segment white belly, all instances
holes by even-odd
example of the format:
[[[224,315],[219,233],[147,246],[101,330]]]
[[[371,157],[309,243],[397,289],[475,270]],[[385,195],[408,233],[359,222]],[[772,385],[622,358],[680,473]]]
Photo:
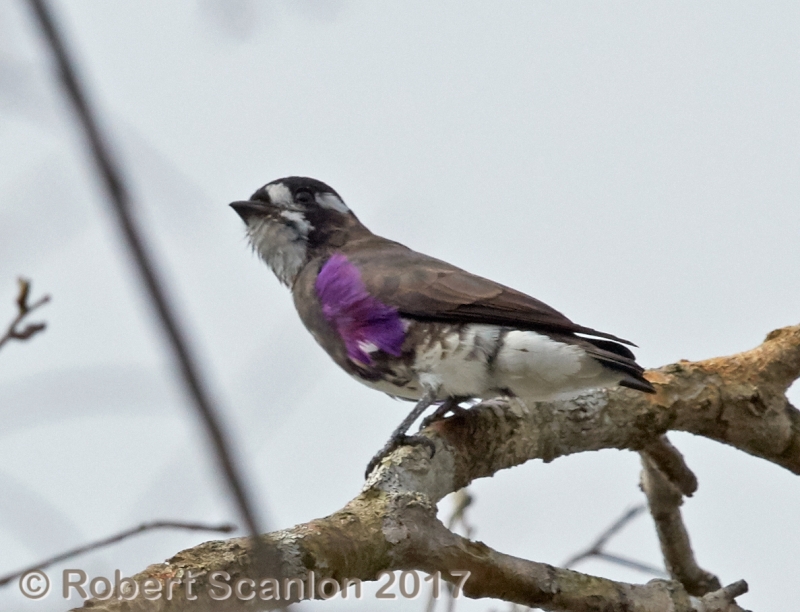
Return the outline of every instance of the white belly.
[[[590,388],[606,386],[617,383],[620,379],[620,375],[602,366],[600,362],[591,357],[579,346],[558,342],[544,335],[529,331],[515,331],[508,332],[498,353],[494,369],[494,382],[498,387],[511,390],[515,396],[525,399],[542,400],[565,394],[571,394]]]
[[[435,323],[409,322],[422,332],[413,364],[396,366],[409,381],[401,386],[384,380],[372,381],[358,380],[371,387],[395,396],[411,399],[420,399],[426,390],[435,390],[440,400],[456,396],[486,399],[506,394],[530,400],[543,400],[588,389],[616,384],[621,378],[620,374],[604,367],[578,346],[558,342],[545,335],[529,331],[509,330],[493,325],[472,324],[464,326]]]

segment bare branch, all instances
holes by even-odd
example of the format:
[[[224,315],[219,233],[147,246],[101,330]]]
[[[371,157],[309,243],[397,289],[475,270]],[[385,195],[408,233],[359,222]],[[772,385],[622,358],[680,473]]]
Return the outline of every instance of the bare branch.
[[[736,604],[735,598],[748,592],[748,585],[743,579],[702,597],[701,601],[703,606],[700,610],[703,612],[746,612]]]
[[[683,500],[680,492],[655,465],[648,455],[642,454],[642,488],[647,496],[651,514],[654,520],[666,566],[671,577],[681,583],[690,595],[701,596],[720,589],[722,585],[716,576],[700,568],[695,559],[686,528],[683,522],[680,510]]]
[[[167,298],[163,283],[158,275],[152,255],[148,252],[142,232],[137,226],[132,213],[132,202],[123,173],[113,157],[78,76],[78,72],[67,50],[66,45],[46,0],[28,0],[29,4],[57,65],[64,92],[75,112],[89,146],[98,175],[106,189],[110,206],[118,221],[132,258],[137,267],[183,380],[187,392],[206,429],[218,462],[249,532],[254,538],[261,532],[250,495],[237,468],[215,407],[210,397],[175,313]]]
[[[698,482],[696,476],[686,464],[682,455],[678,449],[672,445],[666,435],[662,435],[648,443],[640,452],[649,459],[651,463],[657,467],[684,496],[691,497],[698,487]]]
[[[570,400],[522,405],[518,402],[491,400],[453,417],[434,423],[422,432],[437,445],[433,459],[425,448],[404,446],[391,453],[372,474],[361,493],[342,510],[330,516],[261,537],[263,545],[281,560],[275,579],[306,577],[311,570],[321,578],[375,580],[381,571],[417,569],[432,573],[439,571],[446,580],[455,582],[454,570],[472,572],[463,590],[468,597],[493,597],[523,605],[564,612],[584,612],[591,609],[622,609],[634,612],[669,610],[676,612],[739,612],[733,598],[745,588],[740,585],[694,598],[679,581],[652,580],[645,585],[624,584],[509,556],[454,534],[435,518],[435,504],[445,495],[500,470],[538,457],[548,461],[560,456],[604,448],[640,450],[670,429],[685,430],[724,442],[800,473],[800,436],[796,411],[786,402],[787,373],[793,368],[800,373],[800,325],[771,333],[760,347],[737,355],[696,363],[683,362],[647,373],[658,389],[654,398],[623,389],[601,390]],[[234,539],[204,544],[182,552],[164,563],[151,566],[133,578],[163,581],[189,575],[197,578],[195,593],[208,593],[210,572],[227,571],[232,584],[240,578],[259,579],[266,577],[252,563],[248,540]],[[185,593],[180,590],[172,601],[159,600],[157,608],[149,601],[90,601],[85,605],[96,612],[170,611],[186,609]],[[224,601],[192,600],[192,610],[243,610],[276,607],[280,602],[231,598]],[[654,465],[653,473],[672,486]]]
[[[236,530],[236,526],[228,524],[214,526],[205,524],[176,521],[155,521],[142,524],[114,535],[64,552],[30,566],[7,575],[0,577],[0,587],[4,586],[12,581],[33,570],[46,568],[54,564],[119,542],[144,532],[159,529],[177,529],[195,531],[203,531],[223,533],[230,533]]]
[[[284,559],[282,574],[274,576],[281,585],[286,577],[306,579],[310,571],[315,572],[317,585],[324,576],[339,581],[347,577],[374,581],[382,570],[418,569],[431,573],[440,571],[445,580],[457,582],[454,572],[470,571],[470,575],[463,586],[465,595],[472,598],[490,597],[546,610],[586,612],[593,609],[622,609],[634,612],[669,610],[676,612],[700,612],[700,600],[692,600],[677,582],[654,580],[645,585],[631,585],[509,556],[452,533],[435,517],[435,508],[417,494],[403,493],[394,494],[380,493],[373,488],[364,492],[342,510],[327,518],[264,536],[264,545]],[[238,538],[224,542],[212,542],[180,553],[165,563],[152,566],[132,578],[141,584],[148,579],[164,581],[191,575],[195,579],[193,594],[199,598],[188,603],[183,588],[177,589],[171,601],[150,602],[139,599],[124,602],[91,600],[86,606],[96,612],[182,611],[187,610],[226,612],[236,610],[274,609],[281,603],[274,600],[245,600],[234,597],[214,601],[206,595],[212,591],[209,576],[212,571],[225,571],[230,577],[229,584],[235,585],[240,579],[262,579],[251,565],[248,540]]]
[[[47,328],[45,323],[36,323],[28,324],[22,328],[19,327],[28,315],[50,301],[50,296],[46,295],[41,298],[32,304],[28,303],[31,284],[29,280],[22,278],[18,278],[19,290],[18,296],[15,300],[18,308],[18,314],[9,325],[7,331],[0,339],[0,349],[7,342],[11,340],[17,340],[24,341]]]

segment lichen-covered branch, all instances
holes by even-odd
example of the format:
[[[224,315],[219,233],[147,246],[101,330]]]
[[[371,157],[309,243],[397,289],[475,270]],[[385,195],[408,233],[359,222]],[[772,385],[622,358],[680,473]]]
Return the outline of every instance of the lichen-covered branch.
[[[423,432],[436,444],[437,451],[432,460],[424,447],[402,447],[383,460],[355,499],[334,515],[263,536],[263,543],[280,562],[279,575],[265,575],[251,563],[250,547],[245,539],[209,542],[180,553],[165,563],[154,565],[135,577],[138,581],[181,581],[172,600],[91,601],[85,606],[104,611],[236,610],[277,607],[286,601],[243,599],[234,594],[221,601],[204,600],[214,571],[228,572],[229,581],[300,578],[312,571],[320,578],[375,580],[383,570],[419,569],[429,572],[440,571],[445,579],[456,580],[449,572],[462,569],[472,572],[463,589],[469,597],[492,597],[548,610],[569,611],[616,609],[647,612],[674,611],[734,612],[740,610],[733,600],[747,589],[743,582],[696,598],[679,581],[652,581],[643,586],[620,583],[509,556],[452,533],[435,518],[435,504],[447,494],[503,469],[538,458],[548,461],[564,455],[607,448],[637,450],[653,458],[670,479],[687,491],[693,490],[690,473],[660,437],[669,430],[687,431],[723,442],[800,474],[800,414],[788,401],[784,392],[800,373],[800,325],[772,332],[759,348],[732,356],[693,363],[683,362],[647,372],[659,392],[653,397],[623,389],[601,390],[567,401],[525,405],[518,401],[492,400],[451,418],[434,423]],[[184,582],[191,575],[199,600],[188,602]]]

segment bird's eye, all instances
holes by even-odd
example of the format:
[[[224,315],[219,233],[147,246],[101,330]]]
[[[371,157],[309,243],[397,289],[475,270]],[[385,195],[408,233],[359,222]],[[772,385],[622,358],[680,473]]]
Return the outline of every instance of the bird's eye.
[[[314,201],[313,197],[311,193],[307,191],[300,191],[295,194],[295,202],[302,204],[310,204]]]

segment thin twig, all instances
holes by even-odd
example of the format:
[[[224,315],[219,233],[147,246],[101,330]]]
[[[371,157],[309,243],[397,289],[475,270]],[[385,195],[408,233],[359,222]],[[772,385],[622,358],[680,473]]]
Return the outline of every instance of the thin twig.
[[[177,363],[187,391],[207,431],[220,466],[235,499],[247,530],[254,537],[254,546],[259,547],[258,536],[261,532],[250,496],[232,456],[227,438],[179,324],[177,316],[167,300],[166,294],[142,235],[133,218],[131,200],[122,172],[113,158],[78,77],[76,68],[67,51],[65,43],[46,0],[28,0],[39,27],[56,61],[65,94],[72,105],[86,137],[99,175],[108,193],[108,200],[120,226],[131,255],[137,267]]]
[[[617,555],[598,551],[593,556],[613,563],[625,567],[632,569],[654,576],[662,578],[668,578],[668,574],[661,569],[642,562]]]
[[[29,314],[50,301],[50,296],[46,295],[30,305],[28,302],[31,284],[29,280],[22,278],[18,278],[19,292],[16,301],[18,312],[17,316],[10,323],[6,332],[0,339],[0,349],[7,342],[11,340],[16,340],[25,341],[46,328],[46,323],[32,323],[28,324],[23,328],[19,328],[23,321]]]
[[[469,489],[465,487],[453,493],[453,501],[454,505],[453,510],[447,522],[447,528],[452,531],[459,523],[463,529],[466,538],[470,538],[474,532],[473,526],[469,524],[466,518],[466,509],[474,502],[474,497],[470,494]],[[432,587],[426,607],[426,612],[433,612],[437,605],[437,600],[434,588]],[[447,612],[452,612],[455,608],[455,600],[452,596],[452,585],[449,583],[445,583],[448,594]]]
[[[144,532],[159,529],[179,529],[195,531],[206,531],[222,533],[231,533],[237,529],[235,525],[225,524],[217,526],[173,521],[155,521],[142,524],[137,527],[126,530],[114,535],[73,549],[69,550],[30,566],[7,575],[0,578],[0,588],[28,572],[38,569],[43,569],[57,563],[76,556],[108,546]]]
[[[570,568],[582,560],[593,557],[603,559],[613,563],[660,577],[668,577],[664,571],[642,562],[605,552],[604,548],[610,539],[624,528],[630,522],[648,507],[644,504],[640,504],[629,509],[605,530],[598,537],[587,549],[574,555],[561,565],[565,568]]]

